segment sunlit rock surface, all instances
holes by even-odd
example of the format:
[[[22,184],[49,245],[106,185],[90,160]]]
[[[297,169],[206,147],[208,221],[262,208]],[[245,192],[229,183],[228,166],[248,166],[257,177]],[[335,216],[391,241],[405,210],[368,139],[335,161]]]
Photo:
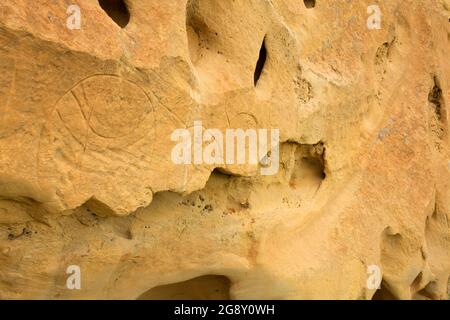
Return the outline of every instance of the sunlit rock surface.
[[[450,153],[449,149],[450,49],[449,0],[379,0],[380,28],[371,28],[371,1],[318,0],[314,1],[286,0],[143,0],[111,1],[78,0],[81,28],[68,28],[76,13],[67,1],[1,0],[0,7],[0,299],[190,299],[447,299],[450,270]],[[179,128],[192,130],[196,120],[205,128],[280,129],[279,172],[272,176],[260,175],[260,165],[174,164],[172,133]],[[68,287],[68,266],[79,266],[82,288],[73,290]],[[370,266],[381,269],[382,282],[380,291],[368,285]]]

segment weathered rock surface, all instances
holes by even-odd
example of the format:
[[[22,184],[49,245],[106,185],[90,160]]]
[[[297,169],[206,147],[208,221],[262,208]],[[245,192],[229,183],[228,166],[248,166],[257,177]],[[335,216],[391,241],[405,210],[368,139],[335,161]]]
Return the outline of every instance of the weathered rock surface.
[[[81,28],[70,30],[66,25],[70,1],[6,0],[0,1],[0,299],[154,298],[317,299],[446,299],[450,273],[450,174],[449,125],[450,73],[450,2],[446,0],[380,0],[381,30],[367,28],[369,1],[232,0],[126,0],[126,7],[113,8],[118,1],[77,0],[81,15]],[[191,128],[199,119],[205,128],[280,128],[280,170],[276,176],[260,176],[259,165],[175,165],[171,158],[173,131],[179,128]],[[66,288],[67,266],[81,266],[81,291]],[[367,288],[368,266],[380,266],[383,278],[381,290]]]

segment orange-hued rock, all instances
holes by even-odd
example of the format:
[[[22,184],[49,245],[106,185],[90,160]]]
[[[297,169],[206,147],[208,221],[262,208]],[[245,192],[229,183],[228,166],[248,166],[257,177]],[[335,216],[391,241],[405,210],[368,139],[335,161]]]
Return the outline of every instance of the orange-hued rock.
[[[72,1],[2,0],[0,4],[0,299],[159,299],[163,298],[302,299],[447,299],[450,271],[450,108],[450,0],[381,0],[376,8],[371,1],[313,0],[125,0],[84,0]],[[280,130],[279,171],[274,175],[261,175],[265,162],[245,164],[174,163],[174,131],[181,129],[195,133],[197,122],[205,129]],[[68,280],[72,275],[70,266],[79,266],[81,288],[71,289]],[[373,268],[379,268],[382,281],[379,291],[369,285]],[[268,153],[271,160],[277,148]]]

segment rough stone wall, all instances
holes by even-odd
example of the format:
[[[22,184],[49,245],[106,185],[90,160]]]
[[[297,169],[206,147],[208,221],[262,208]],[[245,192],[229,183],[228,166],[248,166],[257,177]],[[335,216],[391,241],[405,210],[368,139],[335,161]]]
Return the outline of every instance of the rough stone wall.
[[[446,0],[188,0],[127,0],[125,6],[94,0],[1,0],[0,5],[0,299],[66,299],[91,298],[121,299],[182,297],[196,288],[196,298],[271,299],[443,299],[447,298],[450,269],[450,152],[449,148],[450,50],[450,2]],[[261,163],[244,165],[174,164],[172,133],[181,127],[193,131],[195,121],[201,121],[204,128],[280,129],[279,172],[269,177],[260,174]],[[67,267],[80,266],[82,290],[67,289]],[[381,290],[367,288],[368,267],[378,265],[382,272]],[[68,7],[73,1],[80,8],[81,28],[67,28]],[[368,7],[376,3],[381,11],[381,28],[368,28]]]

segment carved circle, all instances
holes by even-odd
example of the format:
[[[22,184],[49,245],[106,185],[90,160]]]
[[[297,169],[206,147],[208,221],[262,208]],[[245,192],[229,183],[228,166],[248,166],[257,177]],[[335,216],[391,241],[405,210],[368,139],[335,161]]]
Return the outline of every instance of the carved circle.
[[[82,112],[84,118],[92,132],[98,136],[108,139],[115,139],[124,137],[130,134],[138,128],[153,109],[150,99],[141,88],[131,82],[115,76],[94,76],[83,81],[72,89],[69,94],[73,96]],[[58,105],[56,109],[60,110],[63,106]]]
[[[117,179],[126,179],[131,171],[121,170],[122,166],[134,168],[148,168],[152,158],[155,134],[155,125],[154,106],[156,99],[134,83],[114,75],[94,75],[78,83],[59,99],[41,131],[38,150],[38,180],[40,185],[47,188],[59,198],[67,202],[63,207],[72,207],[79,204],[80,199],[86,195],[91,196],[95,190],[90,190],[89,180],[93,179],[100,183],[99,177],[104,184],[113,175]]]

